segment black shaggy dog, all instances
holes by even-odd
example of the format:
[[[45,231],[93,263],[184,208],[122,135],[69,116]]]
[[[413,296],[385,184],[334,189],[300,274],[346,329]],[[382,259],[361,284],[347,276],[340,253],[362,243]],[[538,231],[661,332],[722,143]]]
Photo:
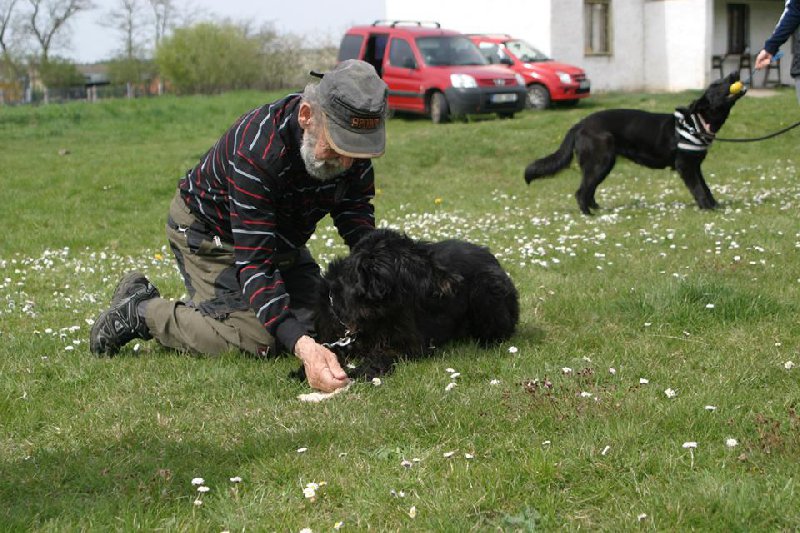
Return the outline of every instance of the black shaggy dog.
[[[323,279],[315,323],[318,339],[323,342],[331,342],[344,337],[353,338],[346,347],[334,346],[334,350],[347,361],[361,361],[353,376],[370,378],[388,372],[397,358],[421,356],[449,341],[460,339],[473,339],[484,345],[506,340],[514,333],[519,317],[518,293],[511,279],[488,249],[464,241],[450,240],[434,243],[414,240],[403,234],[391,230],[379,229],[369,233],[352,248],[350,255],[331,262]]]
[[[525,180],[529,185],[532,180],[552,175],[569,166],[576,152],[582,173],[581,185],[575,194],[580,210],[585,214],[599,207],[595,200],[595,191],[614,167],[617,155],[647,167],[660,169],[669,167],[677,170],[701,209],[712,209],[717,203],[705,181],[701,171],[701,164],[716,133],[724,124],[733,106],[747,91],[739,81],[739,74],[734,72],[725,78],[713,82],[699,98],[689,104],[688,108],[679,108],[672,114],[659,114],[630,109],[615,109],[596,112],[583,119],[569,130],[557,151],[528,165],[525,171]]]

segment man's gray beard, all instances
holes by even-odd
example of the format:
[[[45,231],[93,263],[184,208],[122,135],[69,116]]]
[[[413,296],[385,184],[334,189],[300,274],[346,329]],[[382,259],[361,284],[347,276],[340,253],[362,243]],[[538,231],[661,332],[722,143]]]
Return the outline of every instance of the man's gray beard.
[[[303,134],[303,138],[300,149],[301,155],[307,172],[313,177],[319,180],[324,181],[334,178],[342,174],[346,170],[339,160],[331,160],[323,161],[316,158],[314,154],[318,140],[318,136],[314,134],[309,130],[305,130]]]

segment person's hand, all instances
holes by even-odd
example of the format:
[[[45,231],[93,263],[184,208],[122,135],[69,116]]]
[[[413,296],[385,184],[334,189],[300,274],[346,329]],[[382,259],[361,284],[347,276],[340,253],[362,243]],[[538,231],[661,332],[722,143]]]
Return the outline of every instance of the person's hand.
[[[340,365],[334,353],[325,347],[317,343],[310,336],[302,336],[295,345],[294,350],[295,355],[303,361],[307,380],[311,387],[326,392],[331,392],[346,385],[349,381],[346,374]]]
[[[772,54],[762,49],[757,56],[755,62],[755,69],[759,70],[769,65],[773,58]]]

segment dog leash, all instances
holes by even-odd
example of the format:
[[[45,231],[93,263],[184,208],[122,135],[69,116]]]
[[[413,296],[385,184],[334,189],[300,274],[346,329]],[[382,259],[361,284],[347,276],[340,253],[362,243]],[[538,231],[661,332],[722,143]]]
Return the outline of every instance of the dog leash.
[[[738,143],[751,142],[756,142],[770,139],[783,134],[799,126],[800,126],[800,121],[798,121],[793,124],[775,132],[763,136],[752,138],[722,138],[718,137],[714,140],[722,142],[734,142]],[[779,50],[772,59],[772,62],[778,61],[783,55],[783,51]],[[749,86],[751,85],[752,75],[742,84]]]
[[[714,140],[722,142],[736,142],[740,143],[749,142],[754,142],[766,140],[783,134],[795,128],[800,125],[800,121],[799,121],[787,127],[777,131],[760,137],[750,138],[720,138],[718,137]]]

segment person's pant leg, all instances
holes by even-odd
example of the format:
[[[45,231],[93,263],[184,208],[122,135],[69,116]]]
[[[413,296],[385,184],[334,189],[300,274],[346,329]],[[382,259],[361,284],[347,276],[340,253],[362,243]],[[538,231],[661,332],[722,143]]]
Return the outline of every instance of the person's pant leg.
[[[243,300],[237,277],[232,247],[219,241],[215,242],[203,230],[177,193],[170,207],[170,219],[167,225],[167,236],[191,300],[186,303],[166,300],[160,298],[149,301],[145,309],[145,320],[152,336],[162,345],[179,350],[215,355],[234,349],[261,356],[275,352],[275,342]]]
[[[796,96],[799,103],[800,103],[800,77],[795,77],[794,79],[796,91]]]

